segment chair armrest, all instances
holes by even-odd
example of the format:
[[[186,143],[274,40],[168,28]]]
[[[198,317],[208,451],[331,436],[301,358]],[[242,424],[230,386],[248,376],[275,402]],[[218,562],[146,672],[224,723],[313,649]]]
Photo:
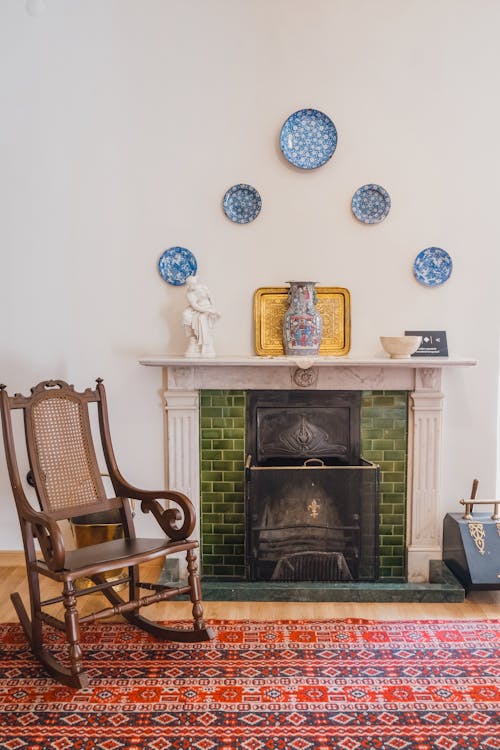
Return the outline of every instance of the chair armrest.
[[[140,501],[142,512],[146,513],[151,512],[167,536],[174,541],[187,539],[194,530],[196,519],[196,513],[193,505],[187,496],[176,490],[166,490],[152,491],[140,489],[130,484],[122,475],[117,466],[111,446],[106,419],[100,417],[104,423],[100,428],[104,435],[104,446],[109,475],[117,497],[133,499]],[[175,503],[178,507],[169,507],[165,509],[158,501],[163,499]],[[101,398],[104,399],[102,386],[98,386],[101,390]]]
[[[147,491],[129,487],[127,497],[141,501],[141,510],[145,513],[151,512],[167,536],[173,540],[180,540],[188,538],[193,531],[195,526],[196,517],[195,508],[187,496],[180,492],[168,490],[156,491]],[[169,507],[165,509],[159,501],[163,499],[174,503],[179,507]]]
[[[62,533],[56,521],[43,511],[37,511],[28,506],[24,506],[20,513],[22,521],[30,526],[33,534],[37,539],[45,561],[50,570],[57,571],[64,569],[65,557],[65,548]]]

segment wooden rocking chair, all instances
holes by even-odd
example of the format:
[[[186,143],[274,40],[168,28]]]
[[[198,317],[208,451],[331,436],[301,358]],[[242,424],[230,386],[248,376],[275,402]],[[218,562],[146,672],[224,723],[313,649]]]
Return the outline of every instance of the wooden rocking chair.
[[[97,380],[97,387],[80,393],[62,380],[44,381],[33,387],[29,398],[19,394],[8,396],[5,385],[0,385],[0,401],[4,442],[10,479],[22,530],[30,597],[30,617],[18,593],[11,594],[11,598],[34,655],[57,680],[72,687],[81,688],[88,684],[88,674],[83,668],[79,625],[121,613],[130,622],[161,638],[183,642],[207,641],[214,637],[214,632],[204,624],[196,553],[199,543],[188,538],[195,526],[195,509],[187,496],[175,491],[146,491],[135,488],[123,478],[117,466],[110,437],[105,391],[101,378]],[[104,511],[117,513],[123,528],[123,538],[70,550],[66,549],[58,521]],[[175,587],[139,581],[139,564],[181,552],[187,553],[188,584]],[[192,603],[193,629],[169,628],[139,615],[139,608],[188,593]],[[35,488],[41,510],[37,510],[29,503],[20,480],[11,415],[13,409],[23,409],[27,451],[30,468],[28,480]],[[140,500],[142,512],[152,512],[166,538],[136,538],[129,499]],[[108,498],[102,481],[92,437],[89,406],[96,403],[103,452],[115,496]],[[43,624],[65,631],[69,658],[65,665],[46,649],[43,640]],[[78,598],[99,591],[105,595],[111,606],[89,615],[80,616],[77,607]],[[62,596],[42,601],[40,591],[40,574],[62,584]],[[64,622],[46,612],[42,608],[62,602],[64,607]],[[125,568],[124,578],[117,580],[105,576],[107,572]],[[74,583],[80,578],[91,579],[93,586],[78,589]],[[123,598],[114,587],[125,582],[129,595]],[[141,598],[140,588],[155,592]],[[164,508],[159,500],[167,500],[168,508]],[[41,551],[35,549],[35,538]]]

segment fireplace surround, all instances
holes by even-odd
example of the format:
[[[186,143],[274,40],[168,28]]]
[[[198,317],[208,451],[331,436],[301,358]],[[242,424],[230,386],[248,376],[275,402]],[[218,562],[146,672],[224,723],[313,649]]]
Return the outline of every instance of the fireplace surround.
[[[265,389],[288,390],[338,390],[407,391],[410,399],[408,436],[407,505],[407,578],[409,582],[428,582],[430,561],[441,559],[442,512],[440,498],[441,426],[444,395],[441,389],[443,369],[474,366],[476,360],[452,358],[414,358],[406,360],[349,356],[345,357],[295,358],[291,357],[221,356],[210,359],[192,359],[180,356],[155,356],[141,358],[140,365],[162,367],[166,414],[166,442],[165,455],[169,486],[189,495],[200,513],[200,457],[199,412],[200,394],[211,389],[246,390]]]
[[[238,580],[245,579],[245,540],[246,512],[244,494],[245,461],[248,453],[253,451],[251,436],[246,435],[247,407],[256,391],[210,389],[200,392],[200,505],[201,537],[203,546],[202,571],[205,581]],[[379,463],[381,468],[380,539],[380,577],[385,581],[405,581],[403,563],[406,554],[405,521],[406,474],[408,395],[405,391],[364,391],[360,393],[352,391],[360,402],[360,451],[369,461]],[[302,393],[297,391],[297,396],[302,398]],[[275,391],[278,396],[283,391]]]

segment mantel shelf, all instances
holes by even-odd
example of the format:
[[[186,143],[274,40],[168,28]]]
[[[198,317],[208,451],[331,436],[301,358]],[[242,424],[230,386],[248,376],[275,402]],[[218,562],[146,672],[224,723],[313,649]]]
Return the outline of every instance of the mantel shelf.
[[[388,357],[376,357],[351,355],[338,357],[304,357],[282,356],[271,357],[261,356],[251,356],[223,355],[210,358],[193,358],[176,355],[145,356],[139,360],[140,364],[146,366],[169,367],[295,367],[302,369],[307,369],[311,367],[346,367],[409,368],[413,369],[428,368],[469,367],[477,365],[477,360],[469,358],[441,357],[414,357],[402,359],[392,359]]]

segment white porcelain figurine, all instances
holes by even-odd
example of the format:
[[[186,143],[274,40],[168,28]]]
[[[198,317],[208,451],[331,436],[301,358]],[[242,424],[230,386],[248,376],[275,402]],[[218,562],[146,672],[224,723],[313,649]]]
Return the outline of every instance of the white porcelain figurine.
[[[186,289],[188,305],[183,312],[182,318],[186,334],[188,338],[188,345],[185,353],[185,357],[215,357],[215,352],[213,342],[212,330],[220,316],[213,304],[208,288],[200,283],[196,276],[191,276],[186,279]]]

